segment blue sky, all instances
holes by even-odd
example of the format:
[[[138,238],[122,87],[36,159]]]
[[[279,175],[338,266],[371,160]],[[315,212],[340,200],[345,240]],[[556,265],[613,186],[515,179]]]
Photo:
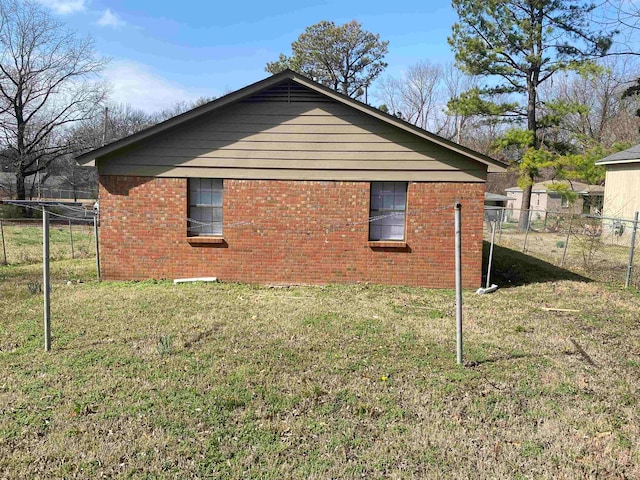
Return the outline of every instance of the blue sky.
[[[104,74],[113,85],[112,99],[151,112],[167,107],[181,100],[190,100],[202,96],[218,96],[269,76],[264,69],[267,62],[276,59],[281,52],[289,53],[291,44],[306,27],[323,19],[342,23],[355,19],[362,23],[364,29],[380,34],[382,40],[389,40],[388,68],[384,74],[398,76],[407,66],[424,59],[440,62],[452,62],[453,58],[446,39],[456,18],[448,0],[417,1],[327,0],[252,2],[115,0],[38,0],[74,30],[93,37],[98,54],[110,57],[112,61]]]

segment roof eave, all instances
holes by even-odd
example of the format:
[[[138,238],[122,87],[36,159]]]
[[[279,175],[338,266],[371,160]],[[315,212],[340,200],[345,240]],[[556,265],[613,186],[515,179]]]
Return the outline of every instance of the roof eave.
[[[607,156],[603,159],[599,160],[594,163],[597,165],[610,165],[621,164],[640,163],[640,158],[628,159],[619,159],[607,160]]]

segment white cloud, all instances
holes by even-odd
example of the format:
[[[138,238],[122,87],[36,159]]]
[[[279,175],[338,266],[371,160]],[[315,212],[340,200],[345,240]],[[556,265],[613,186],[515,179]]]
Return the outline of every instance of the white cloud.
[[[148,67],[138,63],[127,61],[116,61],[109,66],[104,75],[107,81],[111,82],[111,91],[110,100],[116,103],[122,103],[149,113],[154,113],[173,106],[178,102],[183,101],[191,102],[198,97],[185,89],[163,78]]]
[[[97,22],[98,25],[106,27],[110,27],[117,28],[126,24],[127,23],[122,20],[115,14],[109,9],[107,9],[100,18]]]
[[[84,11],[86,8],[86,4],[85,0],[38,0],[40,4],[44,6],[49,8],[55,12],[59,14],[70,14],[75,12]]]

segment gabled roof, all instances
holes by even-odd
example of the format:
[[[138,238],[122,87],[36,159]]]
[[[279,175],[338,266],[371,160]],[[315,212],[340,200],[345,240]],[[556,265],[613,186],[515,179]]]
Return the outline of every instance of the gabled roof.
[[[489,172],[501,172],[506,169],[506,165],[499,161],[427,131],[400,119],[322,85],[289,69],[224,96],[141,131],[80,155],[75,158],[78,163],[84,165],[91,164],[98,158],[155,136],[224,107],[240,101],[278,84],[286,80],[290,80],[320,94],[410,133],[414,135],[455,152],[463,156],[487,166]]]
[[[603,158],[595,162],[597,166],[598,165],[609,165],[613,164],[634,163],[640,162],[640,143],[626,150],[618,152]]]
[[[548,181],[538,182],[532,186],[532,193],[546,193],[549,186],[561,184],[569,186],[570,190],[578,194],[603,195],[604,193],[604,187],[599,185],[591,185],[576,181],[562,180],[546,180]],[[505,189],[506,192],[520,192],[524,190],[517,186]]]

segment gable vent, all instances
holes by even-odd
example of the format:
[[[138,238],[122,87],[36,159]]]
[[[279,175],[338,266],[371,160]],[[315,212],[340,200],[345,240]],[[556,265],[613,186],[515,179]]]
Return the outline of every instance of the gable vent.
[[[294,82],[288,80],[270,88],[264,90],[243,100],[242,103],[271,102],[283,102],[287,103],[308,102],[320,102],[331,103],[333,100]]]

